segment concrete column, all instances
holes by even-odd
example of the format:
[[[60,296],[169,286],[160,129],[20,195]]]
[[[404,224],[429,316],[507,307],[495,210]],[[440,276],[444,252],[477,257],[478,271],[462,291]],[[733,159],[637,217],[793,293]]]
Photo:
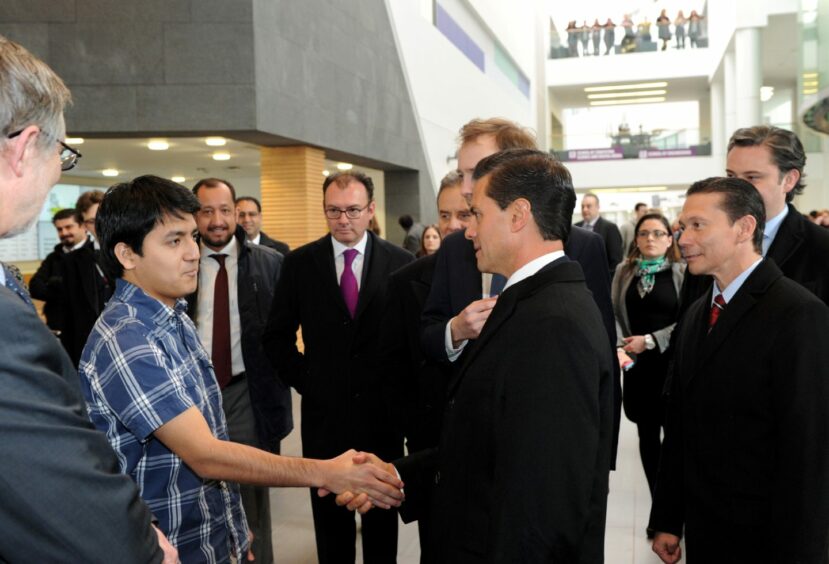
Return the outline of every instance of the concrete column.
[[[736,30],[734,41],[735,50],[736,112],[736,127],[748,127],[762,123],[762,107],[760,99],[760,90],[762,83],[760,28],[743,28]]]
[[[729,50],[724,54],[723,63],[723,87],[724,91],[723,96],[724,120],[724,138],[729,138],[737,127],[736,104],[736,85],[735,56],[733,51]]]
[[[319,149],[301,146],[290,147],[262,147],[260,169],[263,230],[271,236],[287,243],[293,249],[319,238],[328,231],[323,211],[323,198],[322,191],[324,163],[324,152]]]
[[[725,155],[727,144],[724,101],[724,90],[723,81],[719,79],[715,79],[710,85],[710,108],[711,130],[712,157],[718,158]]]

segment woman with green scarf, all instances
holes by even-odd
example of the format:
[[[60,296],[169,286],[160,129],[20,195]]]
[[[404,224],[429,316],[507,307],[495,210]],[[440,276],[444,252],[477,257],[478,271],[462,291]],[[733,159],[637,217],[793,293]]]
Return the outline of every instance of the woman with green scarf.
[[[685,268],[667,219],[659,213],[647,213],[639,219],[634,230],[635,244],[628,258],[617,266],[611,290],[618,337],[617,352],[624,371],[623,403],[626,416],[638,426],[640,456],[651,491],[654,490],[661,446],[660,433],[664,418],[664,406],[660,397],[668,368],[669,356],[666,352],[678,315],[678,304]]]

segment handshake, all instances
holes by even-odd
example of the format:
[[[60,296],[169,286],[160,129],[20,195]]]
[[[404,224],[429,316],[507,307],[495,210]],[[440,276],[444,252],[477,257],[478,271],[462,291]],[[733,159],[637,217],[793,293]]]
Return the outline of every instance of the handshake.
[[[318,496],[323,497],[333,492],[340,492],[335,499],[338,506],[346,506],[351,511],[358,510],[362,515],[375,506],[385,509],[399,506],[404,499],[403,488],[404,484],[399,478],[393,465],[383,461],[373,454],[351,450],[329,461],[332,465],[324,485],[318,489]]]

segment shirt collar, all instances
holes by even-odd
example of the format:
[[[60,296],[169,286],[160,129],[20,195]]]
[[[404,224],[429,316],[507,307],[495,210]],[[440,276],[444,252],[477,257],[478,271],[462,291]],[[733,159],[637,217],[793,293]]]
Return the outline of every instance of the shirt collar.
[[[6,280],[5,266],[1,263],[0,264],[0,286],[5,286]]]
[[[718,286],[716,280],[714,280],[713,287],[713,291],[711,297],[711,303],[713,306],[714,299],[718,294],[722,294],[725,303],[728,304],[746,280],[755,269],[762,262],[763,258],[759,258],[751,265],[733,280],[727,287],[725,291],[721,291]]]
[[[779,230],[782,223],[789,211],[788,205],[786,205],[782,211],[775,217],[766,221],[763,235],[764,239],[768,239],[769,245],[775,239],[776,235]]]
[[[261,240],[261,232],[257,234],[257,235],[254,239],[250,239],[251,242],[257,245],[259,245]]]
[[[238,259],[238,247],[235,235],[228,244],[223,248],[217,251],[215,251],[205,245],[203,240],[201,244],[201,258],[202,260],[212,255],[219,254],[224,254],[234,259]]]
[[[506,291],[509,287],[518,283],[534,275],[543,268],[554,261],[564,256],[564,250],[559,250],[540,256],[527,263],[514,272],[507,281],[502,291]]]
[[[185,314],[187,307],[186,299],[182,298],[178,298],[174,307],[171,307],[146,293],[143,289],[119,277],[116,281],[116,289],[112,300],[123,302],[142,310],[147,314],[157,323]]]
[[[594,227],[599,218],[598,214],[596,217],[589,221],[585,221],[585,225],[590,225],[588,226]]]
[[[331,234],[331,239],[334,251],[334,258],[338,257],[344,253],[347,249],[352,248],[358,251],[360,255],[364,256],[368,238],[368,231],[366,231],[360,241],[352,247],[349,247],[339,242]]]

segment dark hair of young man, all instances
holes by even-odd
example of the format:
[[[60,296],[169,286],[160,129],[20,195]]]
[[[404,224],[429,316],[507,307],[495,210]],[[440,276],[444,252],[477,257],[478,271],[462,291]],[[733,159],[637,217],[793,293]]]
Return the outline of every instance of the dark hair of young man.
[[[686,193],[686,197],[696,194],[722,194],[723,198],[720,208],[727,214],[730,224],[745,216],[750,215],[756,219],[756,227],[753,237],[753,246],[758,253],[762,253],[762,243],[765,224],[765,206],[760,194],[750,182],[738,178],[720,177],[712,177],[693,183]]]
[[[157,224],[162,223],[168,215],[181,219],[198,211],[201,206],[194,194],[186,188],[170,180],[146,174],[128,182],[114,185],[108,189],[96,216],[96,229],[101,247],[102,256],[105,268],[109,274],[115,278],[123,277],[123,268],[115,254],[115,246],[122,241],[141,257],[144,238]]]
[[[86,213],[94,204],[101,204],[104,196],[104,192],[97,190],[90,190],[80,195],[76,202],[76,206],[75,207],[80,214]]]
[[[802,143],[794,132],[784,129],[768,125],[760,125],[736,130],[729,140],[727,151],[729,152],[735,147],[766,146],[770,152],[774,163],[779,170],[780,177],[778,181],[782,180],[783,176],[791,170],[797,170],[800,174],[799,179],[791,191],[786,194],[786,202],[792,202],[795,196],[801,194],[806,186],[802,181],[805,176],[803,172],[806,161],[806,154]]]
[[[532,215],[544,239],[566,241],[569,236],[576,196],[569,171],[555,158],[544,152],[528,149],[510,149],[489,156],[479,162],[474,170],[473,179],[478,179],[490,174],[487,195],[492,198],[502,210],[518,198],[524,198],[530,202]]]
[[[52,223],[55,224],[57,221],[69,219],[73,219],[79,226],[83,224],[83,218],[80,211],[74,208],[65,208],[55,213],[52,219]]]
[[[250,196],[242,196],[235,199],[235,203],[237,206],[240,202],[247,201],[254,203],[257,208],[257,211],[261,213],[261,204],[257,198]]]
[[[229,189],[234,203],[237,201],[235,188],[228,180],[212,177],[199,180],[193,187],[192,192],[197,197],[199,189],[203,187],[210,188],[215,188],[222,184],[226,185]]]
[[[373,182],[369,176],[361,172],[355,171],[349,171],[345,172],[338,172],[328,176],[324,181],[323,186],[323,194],[324,196],[329,186],[334,182],[340,188],[344,189],[352,182],[358,182],[364,185],[367,191],[368,197],[368,202],[373,201],[373,197],[374,189]]]
[[[402,215],[398,218],[398,222],[401,228],[407,231],[412,227],[414,223],[413,219],[410,215],[406,214]]]

